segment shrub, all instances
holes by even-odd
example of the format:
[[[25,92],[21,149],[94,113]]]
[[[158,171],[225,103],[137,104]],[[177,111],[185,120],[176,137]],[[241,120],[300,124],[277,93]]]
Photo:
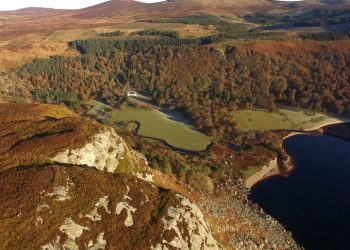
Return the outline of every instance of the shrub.
[[[188,184],[197,191],[202,192],[208,193],[212,193],[214,190],[214,186],[212,182],[211,178],[203,174],[199,173],[193,173],[195,174],[191,174],[188,178]]]

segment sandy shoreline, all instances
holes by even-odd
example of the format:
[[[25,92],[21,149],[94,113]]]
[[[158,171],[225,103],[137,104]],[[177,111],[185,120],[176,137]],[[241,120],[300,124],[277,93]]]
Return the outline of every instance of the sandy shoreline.
[[[275,159],[271,160],[267,165],[263,166],[261,170],[249,177],[245,182],[245,186],[248,188],[250,188],[255,184],[261,180],[271,176],[275,175],[279,173],[278,162],[276,157]]]
[[[342,118],[337,118],[329,117],[329,118],[314,125],[313,126],[303,130],[306,132],[314,130],[318,130],[324,127],[329,125],[333,125],[337,124],[346,123],[350,122],[350,119]]]
[[[262,167],[262,169],[248,178],[245,182],[245,187],[250,188],[258,182],[266,178],[271,176],[280,174],[277,158],[273,159],[269,162],[269,163]],[[283,136],[282,141],[288,138],[297,135],[310,133],[308,132],[312,131],[319,130],[324,127],[331,125],[346,123],[350,122],[350,119],[331,118],[331,117],[327,119],[314,125],[313,126],[303,130],[304,131],[295,131],[290,133],[284,137]]]
[[[327,119],[314,125],[311,127],[307,128],[302,131],[294,131],[290,133],[282,138],[282,141],[290,137],[297,135],[304,134],[308,134],[309,132],[319,130],[323,128],[324,127],[331,125],[346,123],[350,123],[350,119],[331,118],[331,117]]]

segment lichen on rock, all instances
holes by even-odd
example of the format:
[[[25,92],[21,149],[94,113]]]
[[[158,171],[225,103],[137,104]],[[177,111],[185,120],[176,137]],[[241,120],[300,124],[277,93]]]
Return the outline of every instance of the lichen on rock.
[[[121,160],[124,160],[124,154],[128,149],[126,145],[122,139],[118,136],[112,128],[105,128],[104,130],[94,135],[92,139],[81,147],[76,149],[67,149],[53,157],[52,160],[57,163],[71,164],[85,166],[90,167],[94,167],[102,171],[112,172],[116,172]]]
[[[151,249],[156,250],[171,249],[169,248],[178,249],[212,249],[210,250],[222,249],[218,243],[214,238],[208,223],[206,221],[203,214],[199,208],[187,198],[181,195],[175,195],[179,201],[179,205],[169,208],[166,216],[162,219],[164,226],[163,234],[160,238],[167,233],[172,232],[172,237],[168,240],[163,239],[161,242],[151,248]]]
[[[108,207],[109,203],[109,197],[107,196],[103,196],[105,197],[100,198],[98,202],[96,203],[94,209],[88,214],[84,216],[94,221],[101,221],[102,217],[98,212],[98,209],[103,208],[104,208],[106,212],[110,214],[111,212]]]

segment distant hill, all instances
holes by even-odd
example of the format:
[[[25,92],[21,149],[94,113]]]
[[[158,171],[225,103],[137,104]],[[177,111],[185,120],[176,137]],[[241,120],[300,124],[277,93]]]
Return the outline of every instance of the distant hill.
[[[132,12],[144,11],[149,5],[144,3],[131,0],[112,0],[97,5],[82,9],[74,11],[73,12],[73,16],[77,18],[109,18],[127,14],[127,13]]]
[[[22,15],[26,16],[26,15],[30,16],[39,15],[44,15],[61,14],[65,12],[67,12],[67,10],[62,10],[49,8],[31,7],[29,8],[25,8],[17,10],[11,11],[0,11],[0,17],[6,15]]]
[[[304,11],[311,8],[332,8],[337,9],[350,8],[350,0],[306,0],[300,3],[280,2],[268,0],[170,0],[163,2],[147,4],[130,0],[112,0],[93,6],[78,10],[60,10],[40,8],[29,8],[13,11],[6,11],[0,12],[0,48],[2,52],[0,56],[0,70],[12,68],[30,62],[34,59],[40,57],[45,57],[58,54],[70,55],[71,51],[68,50],[67,41],[86,38],[85,33],[89,34],[91,28],[110,26],[116,24],[120,24],[133,23],[140,20],[166,18],[183,16],[204,13],[231,18],[235,22],[246,22],[241,18],[246,14],[259,11],[266,11],[270,10],[279,11],[286,11],[299,9]],[[57,31],[60,35],[52,39],[47,39],[52,35],[56,35]],[[192,27],[194,34],[199,27]],[[70,30],[66,35],[65,30]]]

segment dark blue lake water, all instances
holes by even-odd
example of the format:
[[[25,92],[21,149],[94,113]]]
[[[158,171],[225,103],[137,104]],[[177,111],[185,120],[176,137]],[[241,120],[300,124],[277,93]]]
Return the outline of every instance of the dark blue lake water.
[[[260,183],[253,187],[250,197],[252,201],[257,203],[269,214],[283,224],[286,228],[292,232],[296,241],[306,249],[315,250],[345,250],[350,249],[350,143],[333,137],[327,136],[298,135],[289,138],[284,141],[284,146],[287,151],[294,159],[296,168],[292,174],[286,178],[278,176],[272,177]]]

